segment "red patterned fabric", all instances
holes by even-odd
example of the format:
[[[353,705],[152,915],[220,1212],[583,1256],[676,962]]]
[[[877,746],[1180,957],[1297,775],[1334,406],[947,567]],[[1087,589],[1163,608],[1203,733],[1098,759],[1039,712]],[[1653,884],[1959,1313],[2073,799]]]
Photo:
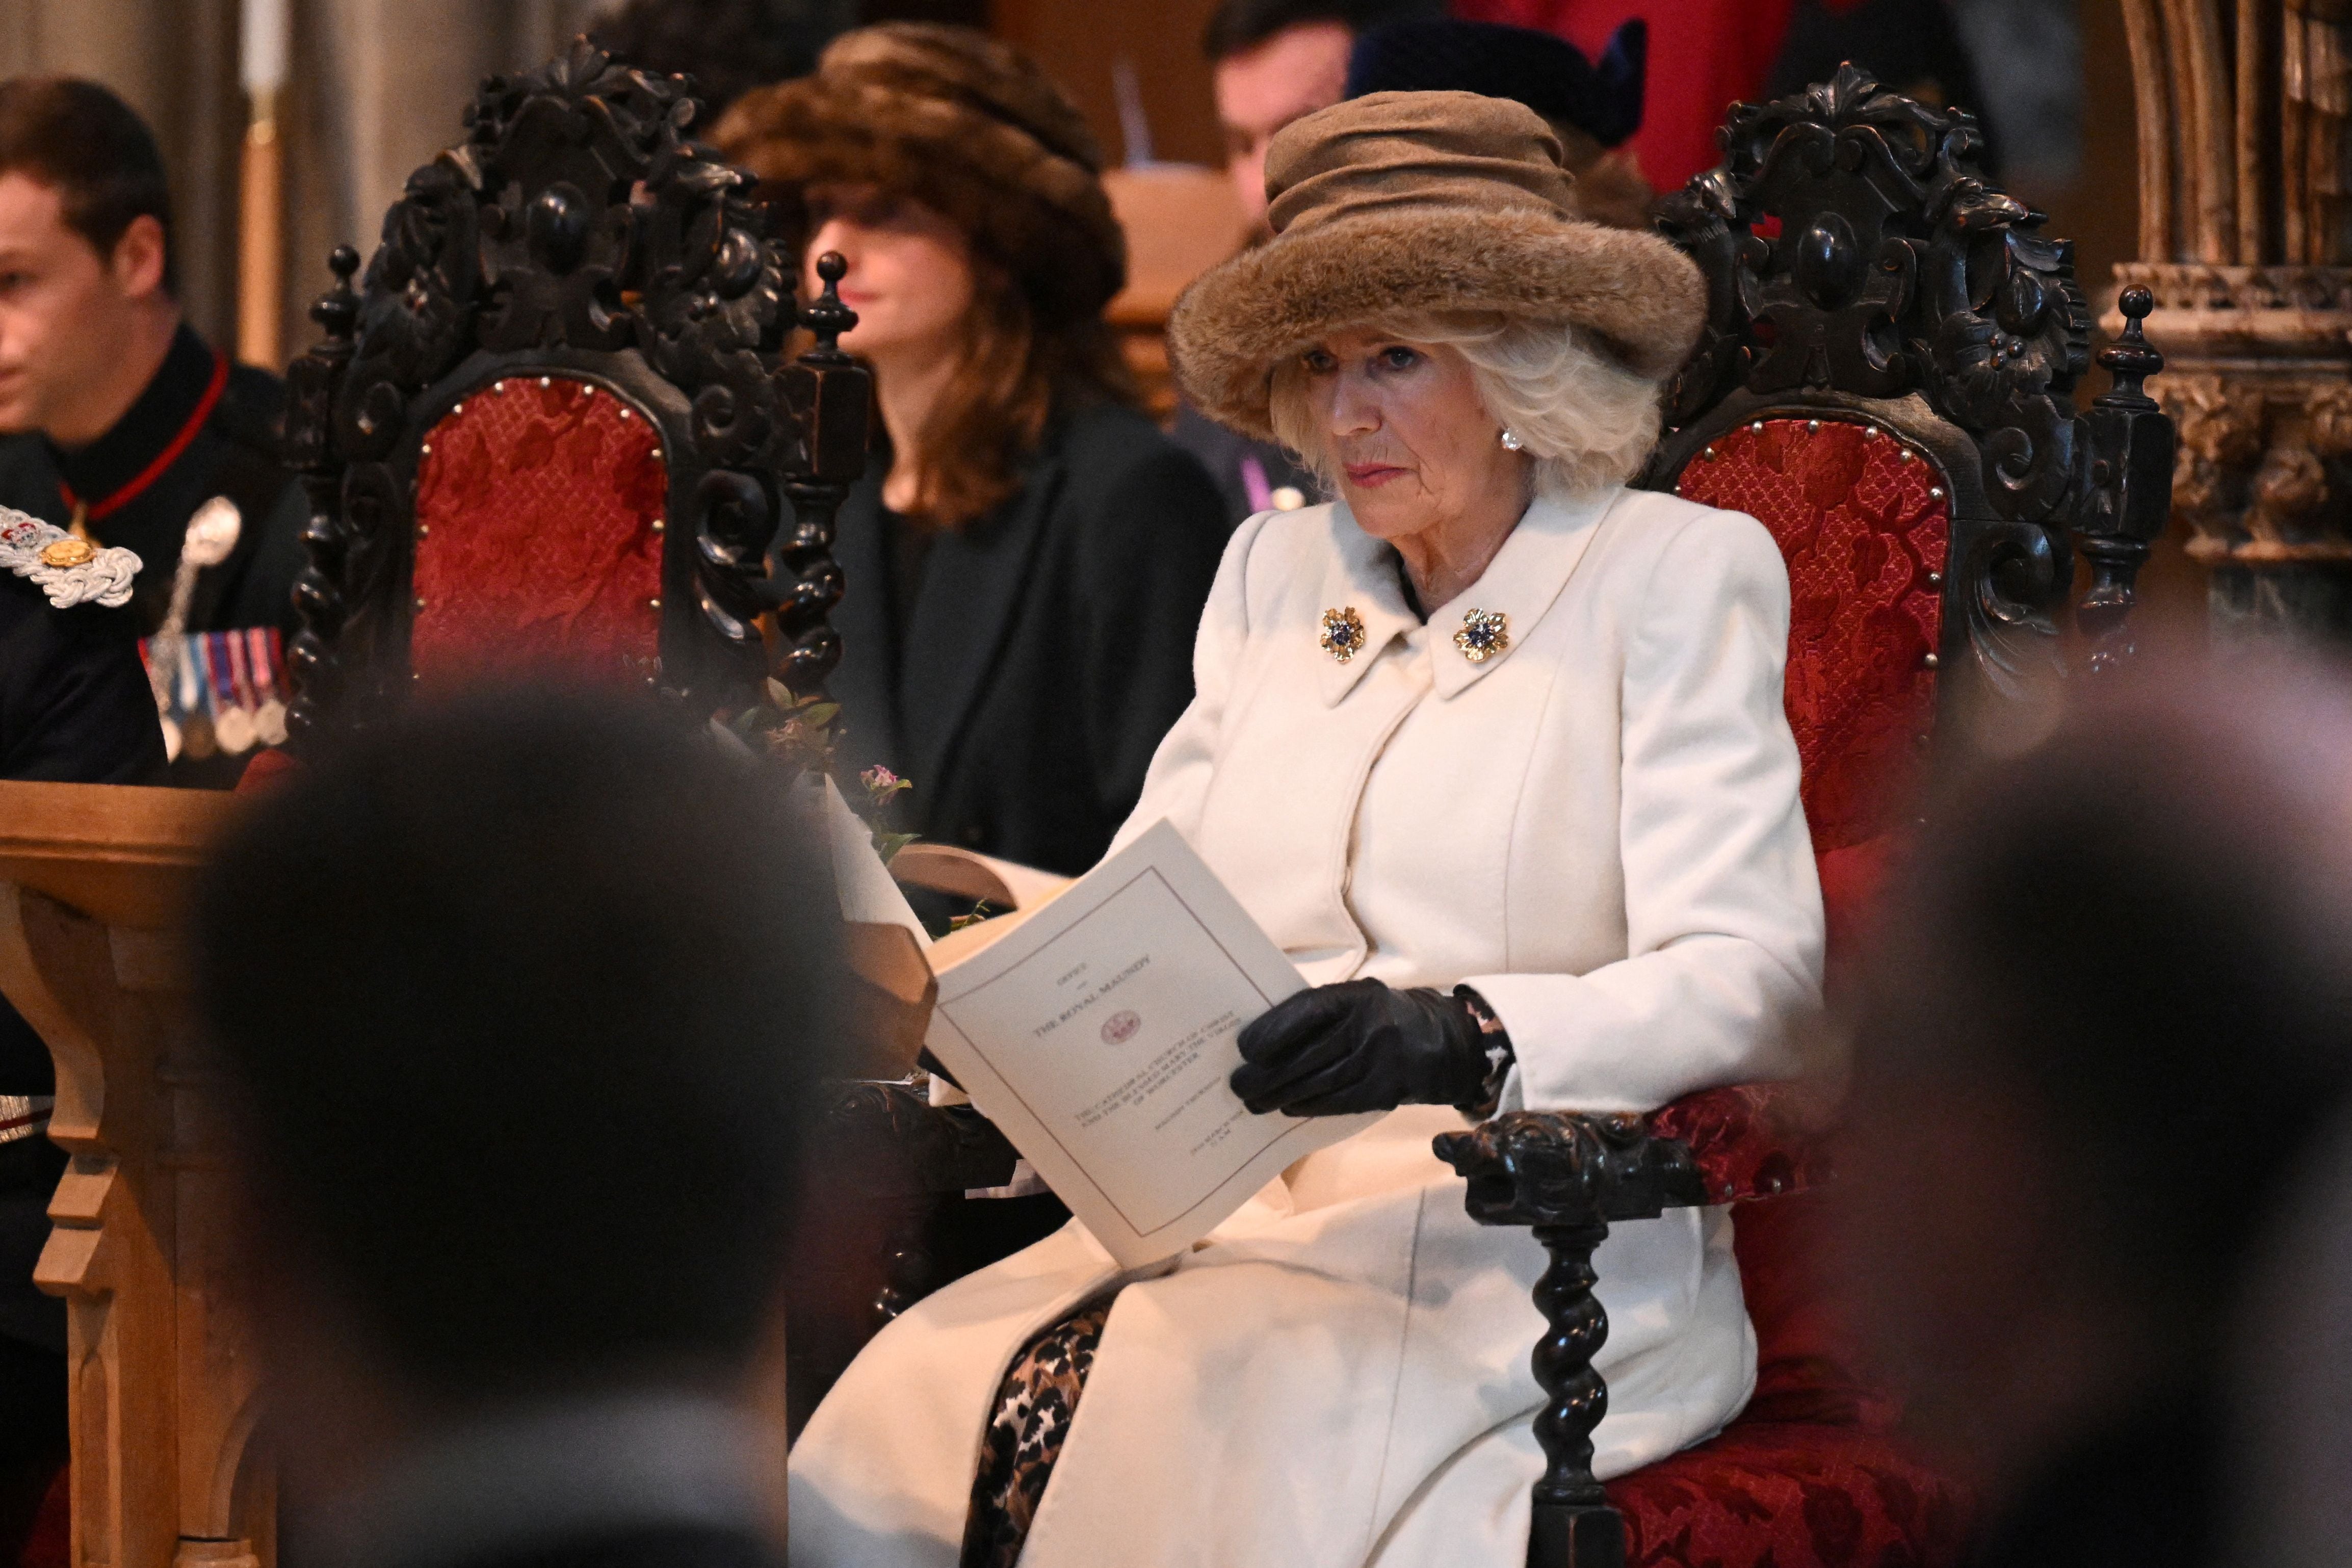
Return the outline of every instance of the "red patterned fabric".
[[[1829,1180],[1829,1157],[1825,1141],[1827,1110],[1797,1085],[1774,1083],[1727,1087],[1697,1092],[1672,1102],[1649,1117],[1653,1134],[1684,1142],[1691,1150],[1711,1203],[1727,1204],[1806,1191]]]
[[[1777,1422],[1750,1418],[1738,1421],[1714,1439],[1606,1484],[1610,1500],[1626,1518],[1628,1568],[1942,1568],[1959,1560],[1968,1522],[1967,1501],[1951,1484],[1916,1462],[1881,1433],[1806,1422]]]
[[[1685,468],[1676,491],[1702,504],[1748,512],[1770,530],[1788,561],[1792,592],[1792,619],[1785,701],[1802,760],[1804,803],[1817,857],[1864,843],[1886,832],[1916,776],[1921,746],[1934,717],[1936,674],[1925,662],[1940,636],[1940,591],[1927,577],[1944,572],[1950,529],[1946,481],[1925,453],[1874,427],[1843,421],[1782,418],[1738,428]]]
[[[644,679],[656,656],[667,475],[656,429],[611,393],[578,380],[517,376],[474,394],[436,424],[425,440],[417,485],[412,668],[426,686],[531,667],[591,679]]]

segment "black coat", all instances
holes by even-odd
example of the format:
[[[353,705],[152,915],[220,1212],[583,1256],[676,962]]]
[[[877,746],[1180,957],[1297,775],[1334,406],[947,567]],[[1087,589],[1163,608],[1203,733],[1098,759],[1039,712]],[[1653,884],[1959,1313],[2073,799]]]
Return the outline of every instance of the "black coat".
[[[1028,468],[1022,489],[993,513],[931,542],[908,605],[898,605],[877,470],[854,489],[841,514],[836,548],[847,587],[835,616],[845,651],[832,689],[844,706],[844,760],[857,769],[878,761],[914,784],[901,805],[903,826],[926,837],[1072,876],[1091,868],[1136,803],[1152,752],[1192,697],[1191,658],[1198,622],[1231,528],[1216,489],[1199,464],[1135,411],[1096,405],[1058,419]]]
[[[157,710],[137,648],[137,627],[131,609],[83,605],[59,611],[31,581],[0,568],[0,778],[44,782],[135,784],[153,782],[163,767],[164,751]],[[37,1292],[31,1272],[47,1234],[47,1205],[65,1165],[64,1152],[43,1137],[0,1142],[0,1409],[17,1411],[26,1433],[63,1431],[63,1397],[64,1302]],[[46,1046],[11,1005],[0,997],[0,1096],[53,1094],[53,1066]],[[22,1348],[37,1345],[48,1359]]]

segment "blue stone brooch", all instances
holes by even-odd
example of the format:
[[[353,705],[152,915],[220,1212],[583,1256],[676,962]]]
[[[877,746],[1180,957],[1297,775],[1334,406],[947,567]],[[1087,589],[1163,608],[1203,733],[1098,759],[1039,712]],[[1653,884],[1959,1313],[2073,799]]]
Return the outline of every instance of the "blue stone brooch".
[[[1481,664],[1490,658],[1507,651],[1510,645],[1507,615],[1503,612],[1485,610],[1474,607],[1465,612],[1463,625],[1454,635],[1453,641],[1472,664]]]
[[[1319,646],[1339,663],[1345,665],[1364,647],[1366,631],[1361,617],[1352,606],[1326,610],[1322,616]]]

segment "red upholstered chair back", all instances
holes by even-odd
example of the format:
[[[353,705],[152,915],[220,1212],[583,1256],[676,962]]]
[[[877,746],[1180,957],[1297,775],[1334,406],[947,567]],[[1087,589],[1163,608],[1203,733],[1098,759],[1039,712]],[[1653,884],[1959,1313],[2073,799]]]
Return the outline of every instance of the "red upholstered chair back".
[[[584,43],[537,73],[487,82],[468,115],[469,139],[413,174],[356,290],[357,254],[334,257],[339,283],[313,310],[327,337],[291,369],[288,437],[313,501],[297,604],[306,623],[288,658],[301,690],[291,716],[297,742],[321,727],[362,725],[414,690],[530,675],[655,689],[699,715],[730,713],[761,700],[765,678],[812,697],[839,657],[825,615],[841,592],[830,549],[833,507],[863,468],[868,383],[832,342],[854,321],[830,293],[803,311],[748,174],[721,165],[690,139],[700,112],[684,79],[636,71]],[[815,329],[819,347],[788,364],[782,347],[795,324]]]
[[[415,679],[425,686],[521,666],[546,668],[578,679],[642,681],[657,674],[669,470],[655,421],[601,384],[567,377],[500,376],[435,422],[422,441],[416,490],[410,661]]]

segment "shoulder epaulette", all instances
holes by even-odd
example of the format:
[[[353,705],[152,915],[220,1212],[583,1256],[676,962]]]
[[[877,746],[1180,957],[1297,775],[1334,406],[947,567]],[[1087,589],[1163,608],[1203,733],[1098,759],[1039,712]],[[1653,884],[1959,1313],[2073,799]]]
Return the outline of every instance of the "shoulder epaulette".
[[[118,607],[127,602],[142,560],[134,552],[120,546],[101,547],[23,512],[0,506],[0,567],[41,586],[53,606],[61,609],[93,602],[107,607]]]

